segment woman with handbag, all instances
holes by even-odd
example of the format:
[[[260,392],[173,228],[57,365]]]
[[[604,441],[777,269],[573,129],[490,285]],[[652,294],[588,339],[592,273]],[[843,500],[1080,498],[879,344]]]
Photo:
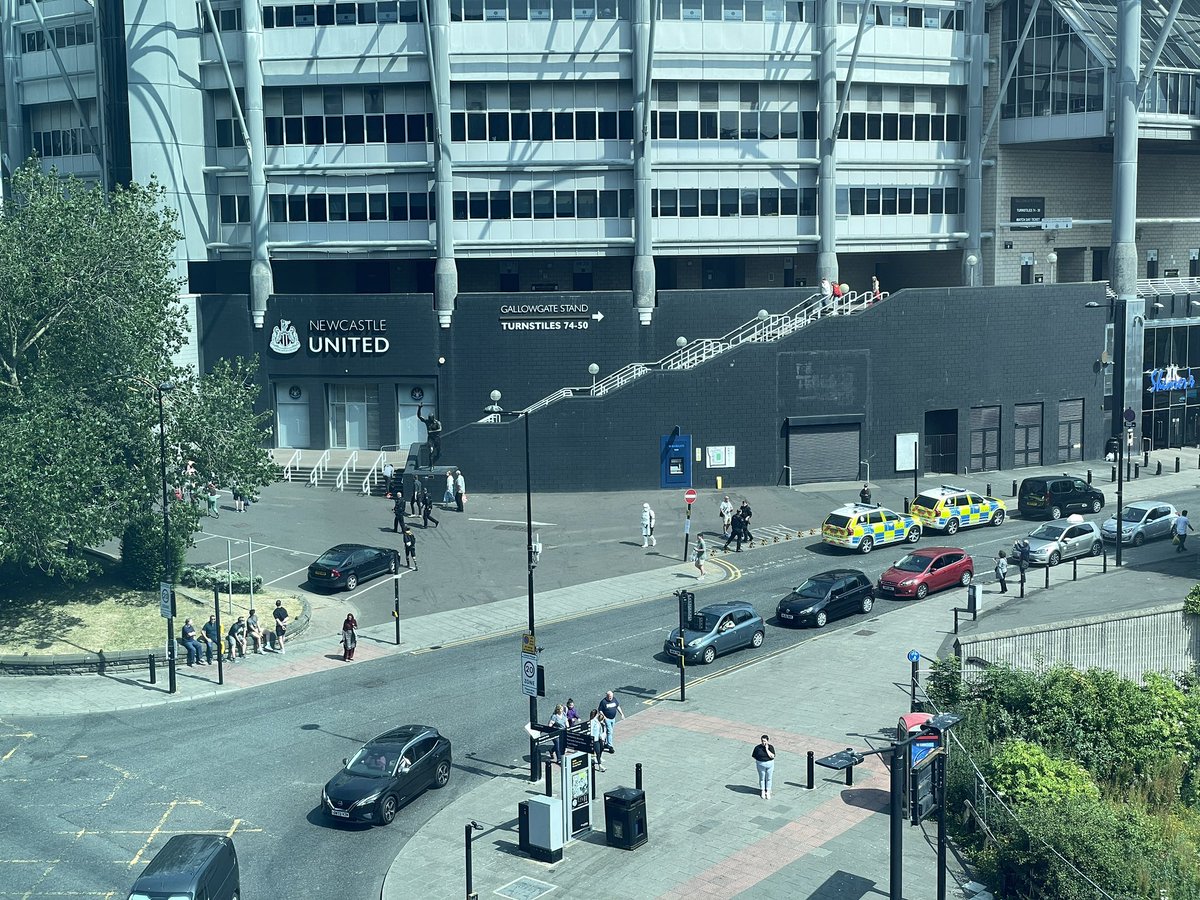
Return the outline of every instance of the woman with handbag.
[[[343,661],[349,661],[353,660],[357,642],[357,622],[354,614],[348,614],[343,624],[341,634],[341,643],[343,647]]]

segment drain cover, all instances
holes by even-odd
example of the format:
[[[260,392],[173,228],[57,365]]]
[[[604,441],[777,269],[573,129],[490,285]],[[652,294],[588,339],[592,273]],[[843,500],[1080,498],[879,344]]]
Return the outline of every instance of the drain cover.
[[[877,633],[872,630],[863,629],[855,632],[854,634],[858,636],[871,636]]]
[[[527,876],[524,876],[496,890],[494,894],[514,900],[534,900],[556,889],[556,886],[541,881]]]

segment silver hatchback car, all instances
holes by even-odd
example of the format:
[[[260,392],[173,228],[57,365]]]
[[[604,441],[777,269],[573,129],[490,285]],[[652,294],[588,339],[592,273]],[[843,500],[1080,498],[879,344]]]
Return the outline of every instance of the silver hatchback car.
[[[1178,514],[1174,505],[1160,501],[1148,500],[1127,504],[1121,512],[1121,543],[1140,547],[1146,540],[1169,536]],[[1107,541],[1115,541],[1117,532],[1117,518],[1115,514],[1103,523],[1102,530],[1103,539]]]
[[[1100,527],[1076,514],[1067,519],[1047,522],[1029,534],[1026,539],[1030,547],[1030,561],[1035,564],[1054,566],[1065,560],[1083,556],[1099,556],[1104,551]]]

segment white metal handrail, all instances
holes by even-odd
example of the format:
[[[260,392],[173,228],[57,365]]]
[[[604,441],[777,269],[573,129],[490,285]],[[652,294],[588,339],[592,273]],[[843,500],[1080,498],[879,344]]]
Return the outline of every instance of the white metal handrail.
[[[383,467],[386,463],[386,452],[381,451],[364,477],[361,488],[362,495],[369,495],[373,490],[378,479],[382,477],[382,473]]]
[[[302,462],[302,450],[296,449],[285,466],[282,473],[282,478],[288,482],[292,481],[292,477],[295,470],[299,468]]]
[[[358,451],[354,450],[350,454],[342,466],[337,475],[335,481],[335,489],[339,491],[344,491],[349,478],[349,471],[357,472]]]
[[[320,480],[328,469],[331,457],[331,450],[326,449],[320,457],[309,474],[309,486],[317,486]]]

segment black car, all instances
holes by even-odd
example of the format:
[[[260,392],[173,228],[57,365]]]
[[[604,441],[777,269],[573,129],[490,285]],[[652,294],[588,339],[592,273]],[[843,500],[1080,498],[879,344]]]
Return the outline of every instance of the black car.
[[[1099,513],[1105,504],[1105,496],[1102,491],[1090,485],[1082,478],[1065,474],[1059,476],[1047,476],[1027,477],[1022,481],[1018,494],[1018,509],[1025,518],[1043,517],[1055,520],[1072,513]]]
[[[821,573],[810,577],[779,602],[776,614],[780,624],[786,625],[811,624],[822,628],[829,619],[857,612],[870,613],[874,603],[874,590],[871,581],[862,571],[851,569],[838,569]]]
[[[452,761],[451,742],[432,726],[406,725],[381,734],[363,746],[351,759],[343,760],[343,769],[324,786],[321,799],[322,809],[334,819],[384,824],[391,823],[401,806],[420,795],[428,787],[442,788],[449,782]]]
[[[308,567],[308,580],[310,585],[324,588],[354,590],[360,582],[384,573],[395,574],[399,566],[397,551],[390,548],[374,547],[356,544],[339,544],[327,550],[313,563]]]

